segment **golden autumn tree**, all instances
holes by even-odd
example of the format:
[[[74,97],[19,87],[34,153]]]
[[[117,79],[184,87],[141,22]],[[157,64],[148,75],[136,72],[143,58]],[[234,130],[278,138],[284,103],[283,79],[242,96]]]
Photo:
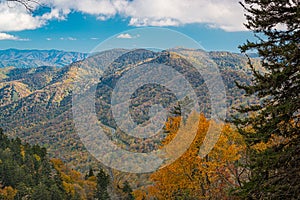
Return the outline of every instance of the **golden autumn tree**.
[[[78,197],[81,199],[94,199],[94,194],[96,190],[96,178],[95,176],[91,176],[86,179],[84,179],[83,175],[79,172],[75,170],[69,168],[61,161],[63,160],[53,158],[51,160],[54,165],[55,168],[59,173],[61,177],[63,186],[68,196],[68,198],[73,198]]]
[[[7,186],[9,187],[0,188],[0,199],[7,200],[11,200],[15,199],[16,193],[17,195],[17,190],[11,187],[12,186]],[[2,186],[1,183],[0,186]]]
[[[181,124],[181,117],[176,117],[170,118],[166,124],[166,129],[169,133],[165,140],[163,141],[163,145],[168,144],[176,135],[179,129],[180,123],[182,131],[192,131],[191,128],[196,128],[196,135],[192,143],[185,153],[178,159],[169,165],[157,171],[150,176],[150,180],[154,183],[152,185],[139,189],[134,192],[136,199],[201,199],[206,198],[221,199],[233,199],[228,196],[228,189],[239,186],[239,178],[241,175],[241,169],[237,166],[237,162],[241,157],[245,149],[242,137],[227,124],[223,125],[215,123],[205,118],[203,114],[197,114],[199,125],[193,126],[188,125],[189,119],[187,120],[186,124]],[[213,149],[209,154],[202,158],[199,155],[199,150],[203,142],[210,125],[213,126],[221,126],[221,133],[217,143]]]

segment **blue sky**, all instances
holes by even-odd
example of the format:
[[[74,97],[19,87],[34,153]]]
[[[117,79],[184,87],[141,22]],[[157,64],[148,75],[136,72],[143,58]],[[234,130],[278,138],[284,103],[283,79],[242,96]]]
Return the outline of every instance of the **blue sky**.
[[[0,0],[0,49],[14,48],[23,49],[58,49],[72,51],[88,52],[106,39],[115,35],[116,43],[114,47],[118,47],[117,43],[123,43],[127,41],[142,40],[144,35],[126,33],[126,31],[137,28],[156,27],[167,28],[171,30],[177,31],[190,37],[197,42],[206,50],[210,51],[215,50],[224,51],[239,52],[237,47],[248,39],[253,39],[253,34],[245,30],[242,24],[245,20],[243,16],[243,10],[236,0],[192,0],[188,1],[176,0],[166,0],[162,1],[156,0],[87,0],[83,1],[75,0],[54,0],[42,2],[43,7],[36,5],[32,5],[34,12],[30,13],[21,6],[17,4],[8,5],[4,0]],[[179,40],[176,36],[171,34],[169,40]],[[160,43],[166,43],[168,40],[161,40]],[[160,38],[158,33],[156,38]],[[148,33],[144,30],[143,34]]]

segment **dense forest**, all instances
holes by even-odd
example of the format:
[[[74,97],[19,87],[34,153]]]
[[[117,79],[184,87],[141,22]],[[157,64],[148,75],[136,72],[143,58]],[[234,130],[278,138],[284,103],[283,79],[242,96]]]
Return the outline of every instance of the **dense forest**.
[[[68,199],[119,199],[123,200],[182,199],[300,199],[300,88],[300,9],[298,0],[269,1],[253,0],[246,0],[240,5],[245,9],[247,22],[245,26],[255,34],[257,41],[248,41],[239,47],[244,54],[258,53],[258,58],[254,58],[225,52],[205,52],[201,50],[174,49],[169,51],[157,52],[141,49],[123,53],[121,57],[113,62],[109,71],[97,71],[105,74],[97,88],[95,105],[98,119],[107,130],[107,134],[122,148],[135,152],[146,152],[162,148],[183,132],[196,132],[195,136],[189,148],[177,159],[152,173],[136,174],[122,172],[103,166],[90,155],[75,133],[72,119],[70,82],[78,71],[79,62],[62,68],[51,67],[19,68],[9,67],[0,70],[0,120],[3,130],[0,128],[0,199],[6,200],[19,199],[49,200]],[[185,75],[193,85],[196,92],[201,98],[204,109],[199,112],[194,111],[187,116],[181,116],[181,108],[173,104],[162,132],[153,143],[127,136],[119,130],[111,114],[110,94],[114,85],[126,70],[141,63],[168,64]],[[176,52],[183,52],[191,57],[196,55],[213,60],[218,66],[226,87],[228,105],[235,108],[228,112],[228,121],[223,123],[217,122],[210,118],[209,100],[205,93],[206,87],[203,80],[197,76],[187,58],[178,56]],[[132,115],[138,123],[144,123],[148,118],[143,111],[148,109],[149,105],[162,103],[166,99],[172,101],[173,96],[158,93],[156,88],[143,87],[132,96]],[[213,149],[206,156],[200,156],[199,152],[210,127],[216,127],[221,133]],[[124,50],[111,50],[114,55]],[[182,142],[190,138],[182,137]],[[115,129],[113,135],[111,129]]]
[[[19,199],[52,200],[67,199],[106,199],[109,197],[108,192],[108,185],[110,181],[109,177],[103,169],[94,169],[90,168],[85,174],[68,167],[63,161],[57,158],[49,158],[46,149],[41,147],[38,145],[31,145],[27,143],[22,143],[19,138],[13,139],[9,139],[0,128],[0,199],[6,200]],[[126,181],[123,189],[120,192],[123,197],[131,196],[132,190]]]
[[[116,129],[114,138],[119,145],[132,151],[140,152],[149,151],[158,147],[158,143],[152,143],[152,139],[143,141],[130,137],[117,129],[112,114],[110,103],[110,94],[116,83],[126,72],[142,64],[162,64],[172,66],[186,77],[191,83],[199,99],[201,110],[208,118],[211,110],[211,105],[206,86],[203,79],[192,66],[187,57],[196,57],[201,66],[208,66],[206,61],[210,60],[220,67],[220,74],[224,82],[228,105],[248,104],[256,101],[254,97],[246,98],[242,90],[238,90],[235,81],[246,84],[250,82],[251,71],[245,55],[226,52],[206,52],[202,50],[178,48],[163,52],[154,52],[144,49],[128,51],[116,49],[111,50],[112,55],[122,53],[122,55],[112,63],[113,70],[102,72],[101,68],[94,69],[87,66],[85,70],[78,70],[82,62],[77,62],[61,68],[46,66],[31,68],[22,68],[10,67],[0,68],[0,123],[7,134],[13,137],[18,137],[27,142],[40,145],[46,148],[51,156],[60,158],[72,164],[74,168],[86,171],[89,167],[87,163],[95,162],[85,148],[76,132],[72,114],[72,81],[78,76],[84,77],[88,70],[95,70],[95,73],[105,73],[101,81],[97,86],[95,107],[99,120],[108,129],[107,134],[111,136],[110,129]],[[172,110],[172,104],[176,103],[176,97],[169,91],[161,87],[149,85],[138,89],[133,95],[130,108],[133,119],[138,123],[145,123],[149,118],[147,111],[154,104],[160,104]],[[258,58],[252,58],[256,68],[261,70]],[[232,109],[228,109],[228,116],[232,113],[237,113]],[[100,57],[106,54],[106,52],[95,55]],[[186,57],[177,55],[185,53]],[[216,72],[208,72],[215,76]],[[161,140],[158,136],[155,140]],[[83,96],[86,91],[82,90]]]

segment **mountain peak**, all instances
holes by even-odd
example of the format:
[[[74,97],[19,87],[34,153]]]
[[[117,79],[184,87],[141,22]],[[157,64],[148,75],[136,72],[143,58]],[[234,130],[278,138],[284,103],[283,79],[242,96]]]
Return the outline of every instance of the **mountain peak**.
[[[84,53],[74,52],[67,52],[59,50],[26,50],[12,49],[9,49],[5,50],[0,50],[0,68],[6,67],[9,66],[13,66],[17,68],[30,68],[44,66],[49,66],[62,67],[70,64],[77,61],[82,60],[86,58],[88,54]]]

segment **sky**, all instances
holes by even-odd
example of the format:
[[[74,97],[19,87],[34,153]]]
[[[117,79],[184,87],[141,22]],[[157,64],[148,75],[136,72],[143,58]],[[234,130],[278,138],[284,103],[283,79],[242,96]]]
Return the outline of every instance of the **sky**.
[[[29,3],[32,12],[27,11],[21,4],[0,0],[0,49],[16,48],[19,49],[55,49],[71,51],[90,52],[101,43],[108,40],[117,48],[119,44],[139,44],[143,40],[157,40],[157,44],[163,44],[169,41],[174,41],[174,48],[177,44],[181,45],[180,40],[177,36],[182,34],[194,41],[198,43],[201,48],[208,51],[222,51],[239,52],[238,46],[242,44],[248,39],[253,39],[253,34],[245,29],[243,25],[245,21],[243,8],[239,5],[238,0],[37,0],[39,4],[33,3]],[[175,32],[165,37],[164,34],[171,33]],[[150,26],[150,31],[144,30]],[[153,27],[160,31],[154,31]],[[113,42],[110,38],[114,38]]]

